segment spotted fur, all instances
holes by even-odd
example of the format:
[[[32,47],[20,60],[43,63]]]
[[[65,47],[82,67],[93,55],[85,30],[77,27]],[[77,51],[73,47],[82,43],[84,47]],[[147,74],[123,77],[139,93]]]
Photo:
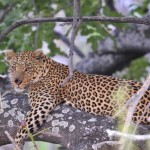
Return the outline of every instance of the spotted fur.
[[[10,51],[6,51],[6,56],[8,61],[10,65],[10,71],[11,81],[13,86],[16,91],[20,92],[24,91],[27,86],[29,86],[29,98],[31,109],[25,120],[26,124],[28,128],[31,133],[35,132],[37,128],[41,126],[50,112],[58,105],[63,101],[68,103],[74,107],[92,114],[99,115],[106,115],[113,116],[118,109],[120,104],[124,104],[129,98],[141,88],[142,83],[129,80],[118,79],[113,77],[100,75],[90,75],[81,73],[75,70],[74,72],[73,79],[71,80],[63,87],[59,86],[68,75],[69,73],[68,67],[53,60],[44,55],[41,50],[37,50],[34,52],[29,51],[27,52],[15,53],[9,50]],[[137,106],[136,110],[133,117],[133,122],[137,122],[142,114],[146,106],[150,101],[150,90],[148,90],[141,99]],[[21,126],[18,131],[15,140],[18,145],[27,137],[27,131]],[[143,124],[150,124],[147,119],[150,117],[150,109],[147,109],[140,123]]]

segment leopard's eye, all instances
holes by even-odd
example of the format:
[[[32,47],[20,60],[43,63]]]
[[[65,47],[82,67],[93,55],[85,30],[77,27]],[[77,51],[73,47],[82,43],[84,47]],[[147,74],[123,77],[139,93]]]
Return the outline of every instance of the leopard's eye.
[[[10,68],[15,70],[16,66],[15,68],[15,65],[11,65]]]
[[[35,58],[38,60],[42,59],[41,58],[40,56]]]
[[[44,57],[42,56],[38,56],[37,55],[36,60],[40,60]]]
[[[16,62],[14,61],[12,61],[11,65],[10,63],[10,68],[16,70]]]

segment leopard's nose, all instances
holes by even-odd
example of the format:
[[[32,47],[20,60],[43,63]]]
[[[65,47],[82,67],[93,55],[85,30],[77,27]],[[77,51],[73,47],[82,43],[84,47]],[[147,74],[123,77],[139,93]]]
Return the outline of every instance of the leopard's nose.
[[[20,85],[23,81],[17,78],[13,81],[18,85]]]

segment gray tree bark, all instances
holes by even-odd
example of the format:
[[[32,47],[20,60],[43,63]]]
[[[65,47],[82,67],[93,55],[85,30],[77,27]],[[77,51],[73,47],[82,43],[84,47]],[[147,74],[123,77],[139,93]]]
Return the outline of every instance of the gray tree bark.
[[[78,70],[85,73],[96,74],[112,75],[115,71],[120,70],[129,65],[131,61],[132,61],[143,56],[148,53],[150,53],[150,36],[148,35],[150,32],[150,28],[149,26],[141,25],[134,25],[129,29],[121,31],[116,31],[118,32],[114,34],[115,39],[107,38],[100,43],[96,53],[94,52],[89,54],[88,58],[83,58],[76,66],[77,70]]]
[[[118,139],[108,137],[107,132],[106,134],[106,129],[110,129],[117,130],[117,122],[106,115],[105,117],[100,116],[96,116],[76,109],[64,104],[62,104],[53,111],[48,115],[47,121],[37,132],[44,130],[43,132],[39,134],[34,137],[36,141],[43,141],[47,142],[60,144],[70,150],[93,150],[92,145],[105,141],[114,140]],[[4,131],[8,131],[12,137],[15,137],[18,128],[24,118],[26,113],[28,112],[30,108],[28,104],[28,98],[27,94],[15,94],[11,92],[7,92],[7,93],[3,95],[1,106],[0,117],[1,126],[0,127],[0,146],[11,143],[4,133]],[[146,146],[145,142],[139,142],[137,145],[137,149],[146,150]],[[100,150],[104,149],[107,150],[113,150],[114,147],[106,145]],[[142,132],[148,133],[148,129],[145,127],[139,127]],[[29,138],[26,140],[30,140]]]

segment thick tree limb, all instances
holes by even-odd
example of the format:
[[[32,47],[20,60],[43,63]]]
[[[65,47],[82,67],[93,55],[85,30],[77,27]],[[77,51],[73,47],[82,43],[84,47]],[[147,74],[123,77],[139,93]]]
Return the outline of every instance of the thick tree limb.
[[[59,107],[58,107],[52,112],[50,114],[48,118],[46,123],[42,126],[38,132],[43,131],[39,134],[36,134],[35,139],[35,140],[61,144],[70,150],[92,150],[92,145],[95,144],[100,143],[105,141],[114,140],[114,138],[109,138],[106,132],[107,129],[113,130],[117,130],[115,121],[108,117],[104,117],[92,115],[63,104]],[[3,111],[0,112],[0,120],[1,124],[0,129],[0,145],[3,145],[11,143],[10,142],[6,135],[3,132],[8,131],[12,137],[15,137],[18,127],[21,123],[20,121],[25,118],[24,117],[24,116],[30,108],[29,108],[27,100],[27,95],[25,94],[18,94],[8,93],[3,96]],[[148,150],[145,145],[145,141],[141,142],[143,143],[138,143],[137,147],[141,150]],[[140,127],[141,132],[146,134],[150,131],[146,127]]]
[[[66,147],[70,150],[90,150],[92,146],[92,144],[101,142],[102,141],[109,140],[109,138],[106,133],[106,129],[116,129],[115,126],[116,122],[108,118],[104,117],[95,116],[84,112],[80,112],[80,111],[73,108],[65,105],[60,105],[62,106],[58,108],[53,111],[49,116],[47,121],[44,125],[40,130],[40,131],[46,129],[44,128],[48,128],[48,130],[43,131],[43,132],[34,138],[37,140],[44,141],[53,143],[57,143],[61,144]],[[0,145],[2,145],[10,143],[9,139],[7,137],[3,132],[8,131],[12,137],[14,137],[18,128],[18,127],[21,123],[21,119],[24,119],[24,114],[26,114],[29,109],[30,109],[27,102],[27,95],[19,94],[8,93],[3,96],[3,107],[5,107],[2,112],[1,110],[0,117],[1,124],[0,129]]]
[[[46,18],[42,17],[44,18],[38,18],[26,19],[20,20],[16,22],[9,27],[3,32],[1,33],[0,37],[0,41],[1,41],[12,31],[18,27],[26,24],[38,23],[49,22],[73,22],[73,17],[64,17],[50,18]],[[128,23],[143,24],[148,25],[150,24],[150,20],[149,17],[142,18],[128,17],[111,17],[95,16],[88,16],[86,17],[82,17],[82,21],[84,22],[95,21],[105,22],[122,23]]]
[[[88,55],[90,56],[87,58],[82,59],[76,66],[77,69],[82,72],[94,74],[105,74],[110,75],[116,71],[122,69],[128,65],[129,65],[131,61],[140,57],[141,57],[150,52],[150,38],[148,34],[150,30],[149,26],[141,25],[134,25],[133,27],[127,30],[123,31],[121,31],[116,35],[115,40],[108,38],[107,38],[99,44],[99,47],[96,54],[92,53]]]
[[[96,54],[89,55],[89,57],[82,60],[76,65],[76,69],[82,72],[92,74],[99,74],[108,75],[112,75],[115,71],[120,70],[129,64],[131,61],[144,55],[146,53],[140,54],[136,53],[127,55],[121,54],[118,55],[117,52],[116,54],[112,54],[102,55],[100,56]]]

